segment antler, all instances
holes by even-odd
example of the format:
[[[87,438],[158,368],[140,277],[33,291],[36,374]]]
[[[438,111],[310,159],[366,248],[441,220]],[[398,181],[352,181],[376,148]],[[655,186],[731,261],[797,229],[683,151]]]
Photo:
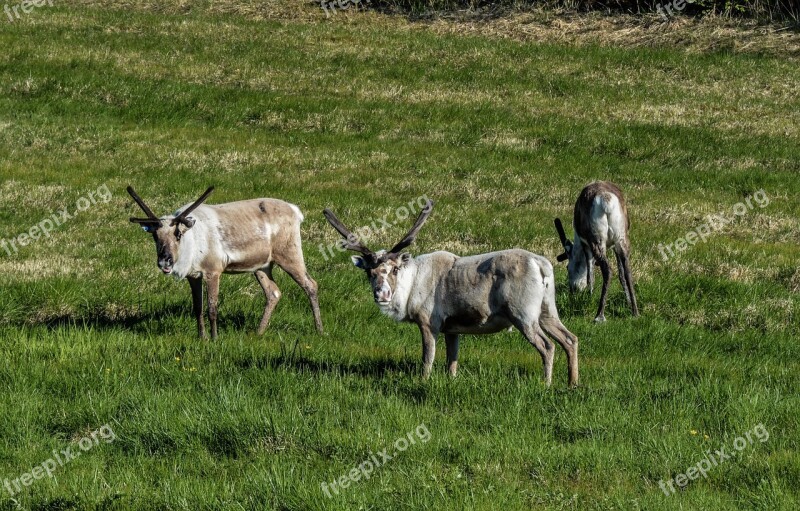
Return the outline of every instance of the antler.
[[[185,209],[177,216],[172,220],[171,224],[174,225],[178,223],[182,223],[188,227],[192,227],[194,224],[194,222],[188,219],[188,215],[204,202],[213,191],[215,187],[209,187],[194,203]]]
[[[362,244],[358,237],[351,232],[335,215],[331,210],[327,208],[323,210],[323,214],[332,227],[338,231],[345,239],[344,248],[361,253],[363,255],[372,255],[374,252]]]
[[[131,218],[130,219],[131,222],[140,223],[144,223],[159,222],[160,220],[144,202],[138,195],[132,187],[133,186],[127,186],[127,191],[131,196],[134,200],[145,213],[148,217],[147,219]]]
[[[412,228],[408,232],[401,241],[394,246],[389,252],[391,254],[395,254],[412,244],[421,228],[431,213],[434,203],[429,198],[426,204]]]
[[[569,252],[572,247],[572,243],[567,238],[560,218],[556,218],[554,221],[555,227],[559,235],[560,240],[565,252],[557,256],[557,262],[563,262],[569,258]]]

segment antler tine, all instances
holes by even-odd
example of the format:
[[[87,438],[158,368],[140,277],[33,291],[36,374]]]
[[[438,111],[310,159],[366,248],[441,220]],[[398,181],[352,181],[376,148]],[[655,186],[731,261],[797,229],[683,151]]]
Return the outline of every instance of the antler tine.
[[[432,200],[428,199],[425,207],[420,214],[413,227],[408,232],[401,241],[394,246],[389,252],[393,254],[399,253],[402,250],[413,243],[419,231],[431,213],[434,204]]]
[[[208,197],[214,190],[213,186],[207,189],[193,204],[188,207],[176,217],[172,221],[173,225],[180,222],[184,222],[188,215],[204,202]]]
[[[144,202],[138,195],[132,187],[133,186],[128,186],[127,191],[139,206],[146,214],[152,220],[157,220],[158,218],[152,211]]]
[[[556,218],[554,221],[555,227],[559,235],[562,244],[566,249],[567,243],[567,238],[560,218]]]
[[[323,210],[323,214],[330,225],[340,233],[345,239],[344,248],[361,253],[363,255],[370,255],[374,253],[371,250],[361,243],[357,236],[352,233],[335,215],[331,210],[327,208]]]
[[[554,223],[557,231],[559,235],[560,241],[564,249],[563,253],[557,256],[557,261],[561,262],[565,261],[569,259],[569,252],[571,248],[571,242],[567,238],[560,218],[555,218]]]
[[[158,219],[146,218],[148,219],[131,217],[130,216],[129,221],[133,223],[144,224],[152,224],[159,223],[162,222]]]

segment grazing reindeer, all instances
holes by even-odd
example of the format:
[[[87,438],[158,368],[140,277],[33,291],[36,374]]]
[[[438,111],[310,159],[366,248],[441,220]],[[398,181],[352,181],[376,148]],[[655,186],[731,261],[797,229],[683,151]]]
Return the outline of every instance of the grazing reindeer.
[[[264,291],[267,303],[258,330],[259,336],[266,330],[271,315],[280,298],[281,294],[272,276],[272,267],[277,265],[289,274],[304,290],[309,297],[317,330],[321,333],[322,328],[317,295],[317,284],[307,273],[301,248],[300,225],[304,217],[297,206],[276,199],[254,199],[215,205],[201,205],[214,189],[210,187],[198,200],[177,210],[173,215],[157,217],[130,186],[126,189],[148,218],[131,218],[130,221],[141,225],[144,230],[152,234],[156,245],[158,266],[164,274],[169,274],[178,279],[186,278],[192,290],[193,314],[197,319],[199,337],[205,337],[202,297],[202,280],[206,281],[211,338],[217,339],[217,302],[221,273],[253,273]]]
[[[545,382],[550,386],[555,346],[548,338],[547,334],[564,348],[567,354],[569,384],[573,386],[578,384],[578,339],[560,321],[556,307],[554,275],[551,263],[545,258],[520,249],[507,250],[462,258],[448,252],[441,251],[413,257],[401,251],[413,242],[432,210],[433,203],[429,200],[413,227],[400,242],[388,251],[372,252],[326,208],[324,214],[329,223],[345,238],[344,247],[362,254],[351,258],[354,264],[365,271],[372,287],[373,297],[381,311],[396,320],[416,323],[422,335],[423,359],[422,378],[430,377],[434,360],[436,340],[439,333],[445,333],[448,368],[451,375],[456,376],[460,334],[488,334],[498,332],[514,325],[539,352],[543,361]]]
[[[603,281],[599,308],[594,322],[605,322],[604,311],[611,272],[610,266],[605,254],[608,248],[613,248],[617,259],[620,281],[634,316],[639,315],[634,290],[634,285],[629,263],[630,249],[629,234],[629,223],[626,205],[622,192],[614,183],[599,181],[587,185],[580,194],[575,205],[573,222],[574,236],[574,243],[567,239],[560,218],[555,218],[555,225],[565,252],[556,258],[560,262],[568,259],[569,286],[571,290],[583,290],[588,285],[591,294],[594,282],[593,262],[600,266]]]

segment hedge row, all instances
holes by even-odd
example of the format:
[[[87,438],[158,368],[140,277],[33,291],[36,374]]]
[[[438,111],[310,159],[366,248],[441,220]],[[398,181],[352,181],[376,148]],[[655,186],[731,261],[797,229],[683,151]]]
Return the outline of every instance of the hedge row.
[[[359,0],[373,6],[384,7],[417,13],[465,9],[483,9],[495,7],[524,9],[534,7],[559,8],[580,11],[596,11],[621,12],[638,14],[667,13],[671,12],[673,16],[685,15],[694,16],[712,13],[723,16],[736,17],[745,17],[768,21],[788,21],[797,23],[800,19],[800,3],[796,0]]]

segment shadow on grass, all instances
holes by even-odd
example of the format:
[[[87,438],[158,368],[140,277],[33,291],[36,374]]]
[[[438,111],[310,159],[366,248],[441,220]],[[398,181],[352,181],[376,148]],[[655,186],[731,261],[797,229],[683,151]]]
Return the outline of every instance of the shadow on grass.
[[[32,510],[41,511],[63,511],[77,509],[81,509],[82,505],[81,501],[76,499],[67,499],[62,497],[58,497],[52,500],[45,500],[34,503],[31,507]]]
[[[292,352],[284,352],[275,357],[265,356],[240,360],[234,364],[242,370],[255,369],[268,369],[277,370],[282,369],[317,375],[324,374],[345,376],[350,375],[379,379],[390,373],[411,374],[417,374],[419,370],[417,360],[405,359],[375,358],[367,358],[352,362],[312,359],[296,353],[294,348]]]
[[[587,290],[572,292],[565,290],[562,295],[557,297],[557,307],[562,321],[582,318],[593,319],[597,312],[600,302],[602,282],[595,284],[596,289],[591,293]],[[607,319],[616,318],[632,318],[631,310],[626,298],[615,279],[609,287],[606,304],[605,315]],[[637,294],[640,309],[642,308],[641,297]]]
[[[86,327],[98,329],[115,329],[124,328],[133,329],[143,323],[162,322],[166,320],[172,320],[187,315],[188,311],[185,306],[177,305],[170,305],[154,311],[143,311],[121,317],[113,317],[103,311],[91,312],[81,315],[69,314],[59,315],[39,321],[17,321],[15,326],[45,326],[50,329],[57,329],[65,327]]]
[[[128,330],[133,333],[147,333],[162,334],[175,333],[188,327],[192,334],[196,333],[196,321],[191,312],[191,304],[168,304],[151,308],[142,308],[134,312],[130,312],[122,316],[112,315],[104,310],[93,310],[82,313],[72,313],[57,315],[39,320],[24,318],[6,322],[5,325],[20,327],[43,326],[50,330],[57,330],[63,328],[79,328],[97,330]],[[235,311],[228,314],[223,313],[218,316],[218,326],[220,331],[229,328],[245,332],[256,332],[258,325],[258,318],[243,311]],[[207,313],[204,309],[204,315],[207,332],[210,328]]]

